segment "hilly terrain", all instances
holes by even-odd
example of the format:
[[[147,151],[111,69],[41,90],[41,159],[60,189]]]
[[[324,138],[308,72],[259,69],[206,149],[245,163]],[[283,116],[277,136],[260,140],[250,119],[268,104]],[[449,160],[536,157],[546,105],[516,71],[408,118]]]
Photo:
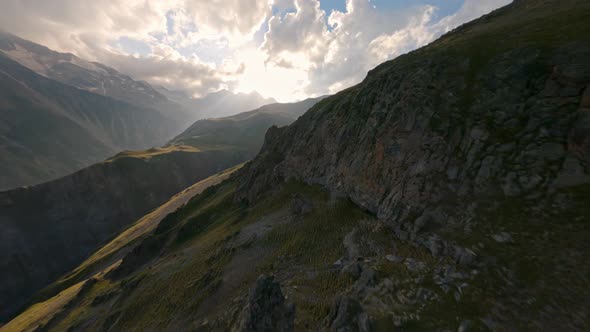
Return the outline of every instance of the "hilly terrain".
[[[0,32],[0,190],[36,184],[55,179],[105,159],[123,150],[138,150],[160,146],[179,133],[196,120],[206,117],[214,118],[241,113],[275,101],[256,94],[235,94],[225,91],[210,94],[200,99],[190,98],[185,94],[152,87],[147,82],[137,81],[128,76],[100,63],[87,61],[69,53],[60,53],[10,34]]]
[[[184,108],[179,104],[170,100],[146,82],[138,81],[103,64],[82,59],[70,53],[62,53],[54,51],[42,45],[37,44],[10,34],[0,32],[0,52],[14,61],[44,77],[90,92],[122,101],[139,107],[155,109],[168,119],[177,121],[178,126],[187,121],[195,120],[196,114],[192,114],[191,109]],[[174,128],[178,131],[184,128]]]
[[[161,145],[174,135],[176,126],[156,111],[146,108],[142,108],[75,88],[41,76],[0,54],[0,188],[5,189],[23,185],[35,184],[59,177],[104,159],[122,150],[129,149],[141,149]]]
[[[137,106],[157,110],[165,117],[175,122],[177,133],[184,129],[187,124],[203,118],[216,118],[229,116],[254,109],[266,104],[277,103],[273,98],[265,98],[255,92],[249,94],[232,92],[223,90],[208,94],[200,98],[192,98],[184,91],[172,91],[161,86],[152,86],[148,82],[135,80],[129,76],[99,62],[88,61],[69,53],[57,52],[46,47],[4,32],[0,32],[0,53],[6,56],[40,75],[83,90],[122,101]]]
[[[201,120],[195,123],[186,134],[190,133],[190,139],[183,140],[181,135],[164,147],[145,150],[124,151],[106,160],[59,179],[35,186],[0,192],[0,270],[5,271],[0,277],[0,317],[4,319],[30,300],[32,294],[74,267],[106,241],[175,194],[195,183],[223,170],[253,158],[260,149],[267,129],[273,125],[288,125],[320,99],[310,99],[299,103],[267,105],[259,109],[228,118]],[[224,141],[212,141],[210,137],[227,136]]]
[[[295,103],[277,103],[266,105],[252,111],[240,113],[235,115],[221,118],[207,119],[197,121],[183,132],[172,140],[169,144],[176,145],[187,145],[201,147],[239,147],[246,150],[250,160],[256,155],[262,146],[267,129],[274,125],[281,127],[290,124],[324,97],[318,98],[311,98]]]
[[[344,331],[524,331],[587,331],[590,282],[589,258],[590,136],[590,3],[582,0],[520,0],[461,27],[425,47],[378,66],[360,84],[319,102],[290,126],[268,130],[261,153],[225,181],[206,190],[141,234],[98,251],[103,266],[88,261],[38,295],[38,302],[6,325],[3,330],[191,330],[200,331],[321,330]]]

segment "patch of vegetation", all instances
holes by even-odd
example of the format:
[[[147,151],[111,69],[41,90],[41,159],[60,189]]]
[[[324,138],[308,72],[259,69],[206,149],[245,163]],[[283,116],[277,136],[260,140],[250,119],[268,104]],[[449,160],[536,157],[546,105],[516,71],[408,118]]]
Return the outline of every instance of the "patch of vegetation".
[[[207,149],[201,149],[193,146],[185,145],[171,145],[159,148],[155,147],[145,150],[130,150],[124,151],[119,153],[113,157],[104,162],[112,162],[118,159],[125,158],[132,158],[149,159],[155,156],[173,152],[185,152],[196,153]]]

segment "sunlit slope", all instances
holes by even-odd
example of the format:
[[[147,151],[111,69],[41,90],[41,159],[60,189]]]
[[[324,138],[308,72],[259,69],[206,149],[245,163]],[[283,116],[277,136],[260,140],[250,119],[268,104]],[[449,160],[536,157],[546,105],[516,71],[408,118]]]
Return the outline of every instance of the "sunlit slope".
[[[100,249],[73,271],[42,291],[37,297],[43,300],[22,313],[6,325],[1,328],[2,331],[29,331],[46,324],[67,307],[72,307],[71,301],[81,296],[80,291],[89,278],[102,278],[107,272],[120,264],[120,260],[137,244],[139,240],[154,230],[162,219],[182,206],[195,196],[201,193],[208,188],[217,184],[226,179],[242,165],[239,165],[194,184],[176,195],[162,205],[139,220]],[[87,287],[91,287],[92,281]]]
[[[285,125],[290,123],[320,99],[310,99],[302,102],[290,104],[272,104],[253,111],[239,114],[229,118],[201,120],[185,133],[191,137],[182,136],[163,147],[144,150],[127,150],[119,153],[107,160],[60,179],[29,188],[0,192],[0,223],[6,231],[0,235],[0,262],[4,262],[3,269],[9,272],[0,276],[0,318],[4,319],[29,300],[31,295],[77,265],[102,244],[149,210],[157,206],[174,194],[199,180],[252,158],[259,150],[267,129],[273,125]]]
[[[140,217],[190,185],[209,176],[246,160],[247,156],[243,152],[232,150],[202,150],[191,148],[169,148],[136,152],[124,152],[107,161],[96,164],[63,178],[39,185],[0,193],[0,225],[4,231],[0,233],[0,268],[3,272],[0,276],[0,317],[4,319],[30,300],[30,296],[76,266],[107,241]]]
[[[58,331],[70,328],[81,330],[97,330],[188,329],[201,325],[210,317],[213,329],[226,330],[234,324],[232,317],[240,311],[249,287],[260,273],[276,273],[288,286],[282,288],[297,305],[297,311],[301,321],[297,326],[317,326],[315,321],[327,313],[338,292],[352,284],[349,276],[340,276],[332,263],[347,252],[341,240],[359,223],[375,220],[343,198],[333,198],[319,188],[294,183],[266,197],[263,203],[251,208],[233,200],[236,182],[230,179],[197,195],[178,210],[165,218],[154,228],[152,216],[159,213],[159,209],[149,215],[98,252],[70,276],[71,280],[64,279],[55,287],[78,287],[78,276],[84,278],[95,272],[90,266],[100,266],[112,269],[110,273],[96,275],[86,291],[74,299],[75,303],[67,307],[53,321],[43,320],[45,329]],[[50,301],[32,307],[6,326],[11,329],[17,323],[42,321],[34,313],[45,313],[59,306]],[[294,196],[312,204],[308,211],[298,212],[293,209]],[[56,299],[66,297],[74,291],[67,288]],[[125,247],[130,241],[135,249],[129,250]],[[137,236],[137,229],[141,229],[141,236]]]

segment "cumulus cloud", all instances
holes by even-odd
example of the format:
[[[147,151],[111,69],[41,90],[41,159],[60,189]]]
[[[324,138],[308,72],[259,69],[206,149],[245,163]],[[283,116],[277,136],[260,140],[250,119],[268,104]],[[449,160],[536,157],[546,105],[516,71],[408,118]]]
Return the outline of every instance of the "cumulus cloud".
[[[195,60],[180,58],[175,59],[153,55],[146,57],[139,57],[131,55],[109,53],[102,58],[115,68],[119,68],[129,75],[137,79],[143,80],[175,90],[189,91],[198,95],[216,91],[221,87],[226,88],[233,86],[232,77],[240,71],[235,73],[221,71],[214,67],[199,62]]]
[[[360,81],[368,71],[380,63],[427,44],[442,34],[464,23],[510,2],[510,0],[492,0],[488,1],[466,0],[459,11],[438,21],[434,21],[436,16],[437,8],[432,6],[410,6],[402,10],[392,11],[382,10],[366,0],[346,0],[346,12],[334,11],[326,18],[318,3],[302,0],[295,0],[294,4],[295,12],[286,14],[283,18],[276,16],[269,21],[269,28],[262,46],[266,53],[268,61],[280,66],[287,67],[293,66],[291,59],[300,59],[308,74],[308,83],[305,89],[305,93],[332,93]]]
[[[286,101],[310,96],[336,92],[360,81],[370,69],[382,62],[424,45],[457,26],[510,2],[510,0],[465,0],[460,9],[450,16],[439,18],[436,6],[407,4],[403,9],[387,10],[377,7],[370,0],[346,0],[346,10],[325,12],[316,0],[98,0],[90,1],[68,0],[0,0],[0,29],[10,32],[60,51],[70,52],[87,59],[102,62],[136,78],[198,95],[224,88],[245,92],[257,90],[264,95]]]
[[[261,25],[265,20],[271,9],[270,3],[266,0],[209,0],[205,1],[199,0],[186,0],[183,6],[189,14],[194,20],[197,29],[205,31],[209,34],[220,33],[227,33],[235,35],[249,36],[259,29]]]

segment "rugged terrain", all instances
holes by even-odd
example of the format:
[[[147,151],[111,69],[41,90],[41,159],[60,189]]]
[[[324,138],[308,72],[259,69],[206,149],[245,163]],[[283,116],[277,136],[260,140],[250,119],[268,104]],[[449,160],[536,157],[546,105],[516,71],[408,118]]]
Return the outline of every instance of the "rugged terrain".
[[[291,123],[319,100],[310,99],[305,101],[291,104],[274,104],[228,118],[200,120],[187,131],[163,147],[137,151],[124,151],[105,161],[83,169],[73,174],[40,185],[0,192],[0,270],[5,271],[0,278],[0,317],[7,317],[29,300],[32,294],[75,266],[106,241],[152,209],[158,206],[170,197],[198,181],[254,157],[261,147],[266,130],[273,125],[285,125]],[[211,138],[222,136],[226,138],[218,141]]]
[[[266,105],[252,111],[242,113],[227,117],[201,120],[196,122],[175,138],[171,140],[170,144],[181,144],[195,146],[211,146],[224,147],[222,146],[240,147],[246,150],[250,158],[254,157],[259,151],[264,141],[264,137],[267,130],[273,125],[280,127],[290,124],[323,98],[310,98],[308,99],[294,103],[277,103]]]
[[[269,129],[261,153],[227,180],[202,192],[151,229],[102,256],[107,264],[74,270],[72,282],[58,281],[38,296],[38,302],[6,325],[5,329],[78,330],[228,330],[437,331],[469,330],[518,331],[589,331],[589,270],[590,123],[590,3],[582,0],[520,0],[459,28],[427,46],[372,69],[362,83],[323,100],[288,127]]]
[[[60,53],[10,34],[0,32],[0,191],[26,185],[33,185],[58,178],[93,164],[124,150],[135,150],[161,146],[196,120],[206,117],[217,118],[248,111],[276,101],[254,94],[234,94],[224,90],[199,99],[191,98],[185,94],[171,92],[160,87],[155,88],[146,82],[134,80],[128,76],[100,63],[87,61],[69,53]]]
[[[156,110],[179,126],[188,121],[193,121],[198,117],[197,112],[169,99],[146,82],[133,80],[131,77],[103,64],[82,59],[70,53],[60,53],[43,46],[7,33],[0,32],[0,52],[14,61],[42,76],[77,88],[144,108],[148,108]],[[174,128],[178,131],[184,128]]]
[[[143,149],[163,144],[175,134],[176,126],[155,110],[143,108],[75,88],[41,76],[0,54],[0,188],[5,189],[34,184],[57,178],[109,157],[120,151],[128,149]]]

